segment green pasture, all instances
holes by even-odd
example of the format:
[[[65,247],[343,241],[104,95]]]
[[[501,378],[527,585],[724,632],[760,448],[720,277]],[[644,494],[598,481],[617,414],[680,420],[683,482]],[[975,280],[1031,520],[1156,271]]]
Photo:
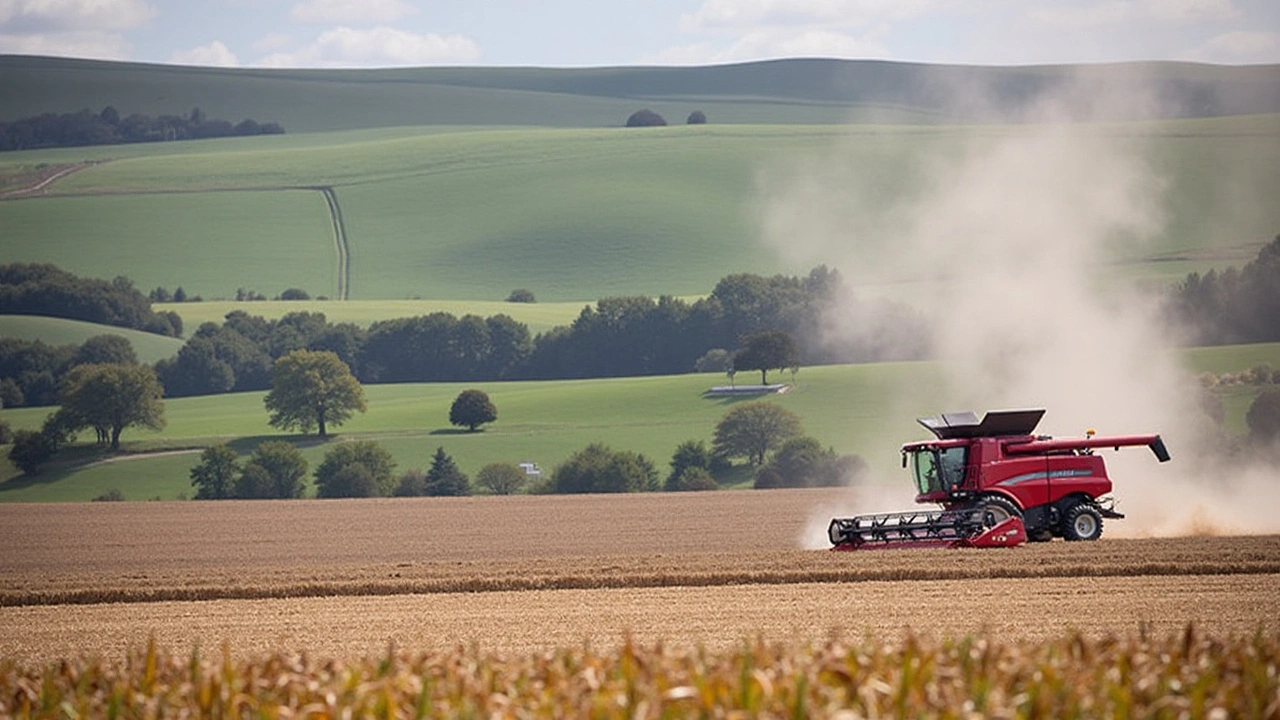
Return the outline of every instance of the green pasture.
[[[141,288],[178,286],[208,298],[227,298],[242,286],[272,296],[291,286],[316,294],[333,296],[337,260],[327,211],[319,192],[268,188],[334,186],[350,244],[351,299],[499,300],[515,287],[528,287],[543,301],[588,301],[617,294],[703,294],[729,272],[803,272],[820,260],[795,258],[762,240],[767,188],[805,179],[810,165],[837,187],[848,183],[850,199],[878,208],[922,191],[926,162],[984,152],[1000,141],[1035,129],[1024,126],[709,125],[643,129],[403,129],[333,133],[331,145],[318,135],[168,144],[82,170],[54,184],[46,197],[0,201],[6,256],[14,260],[53,262],[80,274],[131,277]],[[1167,229],[1150,245],[1118,244],[1103,271],[1109,281],[1169,283],[1194,270],[1245,264],[1280,226],[1280,115],[1104,125],[1085,129],[1109,137],[1152,169],[1153,193],[1162,197]],[[4,163],[68,161],[76,150],[9,153]],[[852,282],[874,287],[905,279],[869,275],[860,267],[838,267]]]
[[[290,312],[320,312],[332,323],[351,323],[364,327],[381,320],[426,315],[437,312],[444,312],[459,317],[470,314],[484,317],[505,314],[529,327],[531,335],[573,322],[588,303],[581,302],[535,303],[513,303],[500,300],[451,301],[445,300],[377,300],[243,301],[214,301],[152,304],[155,311],[175,311],[182,319],[188,335],[205,322],[221,323],[227,314],[237,310],[269,319],[277,319]]]
[[[255,288],[271,297],[292,286],[307,289],[312,295],[332,295],[336,286],[336,252],[326,203],[318,191],[299,191],[126,194],[33,198],[0,202],[0,225],[3,229],[5,262],[53,263],[77,275],[108,279],[122,275],[131,279],[144,294],[158,285],[208,297],[233,297],[238,288]]]
[[[0,315],[0,337],[32,341],[39,340],[49,345],[77,345],[94,336],[106,334],[118,335],[129,340],[140,361],[148,364],[174,356],[183,345],[182,340],[140,331],[68,319],[36,316]]]
[[[691,375],[570,381],[381,385],[365,386],[369,410],[340,428],[337,440],[374,439],[394,454],[400,470],[429,467],[430,455],[441,446],[471,475],[489,462],[536,462],[547,472],[573,452],[594,441],[644,453],[663,470],[677,444],[687,439],[711,440],[716,422],[729,407],[748,398],[714,398],[703,395],[708,388],[727,382],[723,375]],[[126,455],[113,462],[90,462],[99,457],[85,447],[31,479],[9,470],[0,486],[0,501],[84,501],[115,487],[130,499],[174,499],[190,493],[187,471],[199,459],[195,453],[146,455],[201,447],[226,441],[244,455],[263,439],[282,437],[297,442],[314,469],[327,447],[310,436],[282,435],[268,425],[261,392],[166,400],[167,428],[159,432],[131,430],[125,434]],[[891,482],[899,476],[897,445],[917,435],[914,418],[943,411],[927,402],[942,393],[944,379],[935,363],[885,363],[802,368],[791,392],[767,397],[801,415],[806,431],[840,452],[861,454],[879,478]],[[1189,372],[1238,372],[1264,362],[1280,368],[1280,343],[1179,351]],[[448,425],[448,407],[459,392],[472,386],[489,393],[499,411],[498,421],[474,435]],[[1218,389],[1226,410],[1228,431],[1243,433],[1245,410],[1260,388],[1239,385]],[[20,408],[0,411],[0,417],[17,429],[39,427],[49,408]]]

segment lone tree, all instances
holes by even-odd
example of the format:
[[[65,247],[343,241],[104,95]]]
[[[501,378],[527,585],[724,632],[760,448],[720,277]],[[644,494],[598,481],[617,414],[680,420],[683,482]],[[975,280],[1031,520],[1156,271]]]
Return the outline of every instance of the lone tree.
[[[475,432],[480,425],[495,421],[497,417],[497,409],[489,397],[485,392],[473,388],[462,392],[455,399],[450,409],[449,418],[451,424],[458,426],[466,426],[470,432]]]
[[[425,494],[429,496],[463,496],[470,495],[470,486],[469,479],[457,466],[454,460],[444,451],[442,447],[438,447],[426,476],[425,489]]]
[[[340,425],[352,416],[354,411],[366,412],[366,406],[363,388],[337,354],[330,351],[295,350],[277,360],[273,369],[272,390],[263,398],[266,409],[271,412],[270,424],[283,430],[296,428],[306,433],[317,427],[319,437],[327,437],[328,425]]]
[[[706,124],[707,120],[706,116],[702,110],[696,110],[691,112],[687,119],[687,124],[693,125],[696,124]]]
[[[646,108],[635,112],[627,120],[626,127],[642,127],[667,126],[666,120],[659,114]]]
[[[750,465],[763,465],[767,452],[780,445],[783,441],[801,434],[801,422],[797,415],[775,403],[764,401],[758,401],[738,405],[727,412],[717,425],[713,443],[713,453],[727,457],[747,456]]]
[[[781,331],[764,331],[744,336],[741,341],[742,347],[735,355],[732,362],[735,370],[757,370],[761,372],[761,384],[767,384],[766,378],[768,370],[775,369],[781,370],[796,367],[799,361],[796,346],[790,335]]]
[[[191,469],[189,474],[193,485],[196,489],[195,499],[200,500],[208,499],[212,500],[233,498],[236,494],[235,486],[240,469],[237,459],[237,453],[226,444],[217,444],[207,448],[202,452],[199,463]]]
[[[108,442],[112,450],[119,450],[119,437],[125,428],[138,426],[159,430],[165,425],[162,397],[163,391],[154,371],[148,366],[124,364],[86,364],[71,368],[58,390],[61,407],[58,413],[66,430],[73,431],[92,426],[97,431],[100,444]]]
[[[383,497],[391,495],[395,482],[393,475],[395,464],[390,452],[374,441],[357,441],[338,444],[327,453],[315,472],[318,497],[325,498],[354,497]]]

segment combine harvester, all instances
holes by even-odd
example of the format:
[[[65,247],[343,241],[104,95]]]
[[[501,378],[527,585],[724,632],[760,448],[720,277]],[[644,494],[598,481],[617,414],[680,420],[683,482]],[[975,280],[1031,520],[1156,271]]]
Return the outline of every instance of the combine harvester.
[[[1148,445],[1161,463],[1171,459],[1159,434],[1099,437],[1089,430],[1085,437],[1062,439],[1032,435],[1045,409],[988,412],[980,422],[973,412],[945,414],[938,418],[922,418],[917,420],[938,439],[902,445],[903,467],[910,467],[918,492],[915,502],[940,505],[942,509],[833,518],[827,531],[834,550],[922,547],[1009,547],[1029,541],[1048,541],[1057,536],[1070,541],[1095,540],[1101,536],[1103,518],[1120,519],[1125,517],[1113,509],[1112,486],[1102,458],[1092,453],[1095,448]]]

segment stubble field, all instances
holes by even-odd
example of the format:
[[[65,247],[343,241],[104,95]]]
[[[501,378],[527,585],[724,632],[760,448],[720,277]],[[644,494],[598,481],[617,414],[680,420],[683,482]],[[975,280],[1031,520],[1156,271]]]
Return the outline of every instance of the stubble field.
[[[85,655],[117,658],[154,640],[176,650],[225,647],[236,658],[277,651],[305,651],[321,657],[374,657],[390,646],[433,652],[463,645],[509,655],[572,647],[616,648],[627,638],[681,648],[727,649],[755,639],[803,643],[838,635],[896,637],[907,631],[943,639],[981,632],[1011,640],[1036,641],[1078,631],[1092,637],[1150,631],[1177,633],[1188,625],[1218,636],[1280,633],[1280,536],[1108,539],[1095,543],[1049,543],[1006,550],[833,553],[802,549],[822,544],[812,534],[847,489],[610,496],[539,496],[332,501],[24,505],[1,507],[0,657],[29,664]]]

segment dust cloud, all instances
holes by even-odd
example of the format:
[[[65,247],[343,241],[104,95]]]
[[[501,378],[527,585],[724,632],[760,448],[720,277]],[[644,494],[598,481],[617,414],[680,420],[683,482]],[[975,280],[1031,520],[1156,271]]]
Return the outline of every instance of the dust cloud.
[[[1166,182],[1144,161],[1141,134],[1121,125],[1089,122],[1091,113],[1143,98],[1108,98],[1100,88],[1041,102],[1025,116],[1033,121],[996,128],[946,128],[944,142],[922,133],[919,149],[901,150],[891,161],[867,162],[885,144],[872,133],[861,132],[825,156],[774,169],[761,184],[764,235],[794,265],[823,263],[841,270],[861,298],[881,293],[909,303],[928,320],[932,357],[941,361],[942,392],[926,395],[901,387],[897,409],[919,417],[948,411],[1043,407],[1048,411],[1037,432],[1055,435],[1161,433],[1175,459],[1162,465],[1142,447],[1105,453],[1123,520],[1107,522],[1110,537],[1280,532],[1280,474],[1275,467],[1225,460],[1218,431],[1200,409],[1196,382],[1180,365],[1156,297],[1107,267],[1118,258],[1138,255],[1161,235],[1166,214]],[[826,548],[825,529],[831,516],[911,508],[914,498],[905,472],[885,486],[851,489],[848,504],[815,510],[800,545]],[[872,319],[859,314],[867,306],[852,299],[825,320],[830,341],[845,344],[866,338]],[[897,431],[887,447],[914,437],[910,428],[885,429]]]

